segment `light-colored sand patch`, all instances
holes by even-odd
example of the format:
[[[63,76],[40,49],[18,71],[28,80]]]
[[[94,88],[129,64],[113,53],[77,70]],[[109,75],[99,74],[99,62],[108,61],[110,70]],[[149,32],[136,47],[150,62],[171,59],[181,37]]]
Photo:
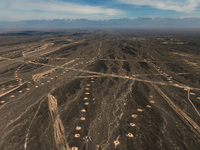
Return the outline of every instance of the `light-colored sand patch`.
[[[200,100],[200,97],[197,97],[198,100]]]
[[[131,117],[133,118],[137,118],[137,115],[136,114],[132,114]]]
[[[48,80],[47,82],[49,83],[51,81]]]
[[[90,90],[90,88],[86,88],[86,90]]]
[[[196,94],[191,92],[190,95],[196,95]]]
[[[87,102],[83,104],[88,105],[89,105],[89,102]]]
[[[51,78],[52,81],[54,78]]]
[[[88,100],[87,96],[86,98],[85,96],[84,100]]]
[[[94,78],[91,78],[91,80],[94,80]]]
[[[130,123],[130,126],[135,127],[133,126],[137,126],[133,123]]]
[[[97,99],[93,98],[93,102],[94,101]]]
[[[81,112],[86,112],[86,109],[82,109]]]
[[[41,85],[44,85],[44,83],[41,83]]]
[[[150,100],[150,103],[154,104],[155,102],[156,101]]]
[[[75,138],[79,138],[80,136],[80,134],[75,134],[74,136]]]
[[[35,88],[38,88],[38,86],[35,86]]]
[[[138,112],[142,112],[144,110],[140,109],[137,109]]]
[[[76,130],[81,130],[81,128],[82,127],[78,126],[77,125]]]
[[[121,143],[117,140],[114,141],[115,147],[116,147]]]
[[[16,96],[14,95],[9,96],[12,98],[13,98]]]
[[[178,87],[179,85],[178,84],[174,84],[174,86]]]
[[[78,150],[78,147],[72,147],[71,150]]]
[[[4,104],[6,102],[4,101],[0,101],[1,104]]]
[[[88,95],[91,93],[87,92],[84,94]]]
[[[29,91],[30,89],[31,88],[27,88],[25,89]]]
[[[85,117],[81,117],[80,120],[85,120],[86,118]]]
[[[85,85],[89,87],[91,85],[89,84]]]
[[[19,93],[22,93],[22,91],[19,91]]]
[[[126,134],[127,137],[129,137],[133,138],[135,136],[131,133]]]
[[[148,105],[145,107],[150,108],[151,108],[151,105]]]
[[[94,81],[90,81],[93,83],[94,83]]]
[[[153,98],[153,95],[151,95],[150,98]]]

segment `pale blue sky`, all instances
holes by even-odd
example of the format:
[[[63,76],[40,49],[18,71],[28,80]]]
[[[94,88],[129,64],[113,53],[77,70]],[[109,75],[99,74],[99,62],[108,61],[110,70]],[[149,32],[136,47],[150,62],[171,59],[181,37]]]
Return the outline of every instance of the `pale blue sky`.
[[[166,18],[180,18],[195,17],[200,18],[200,0],[0,0],[0,20],[8,20],[12,21],[21,20],[44,19],[77,19],[82,18],[98,20],[123,18],[127,18],[148,17],[153,18],[157,17]]]

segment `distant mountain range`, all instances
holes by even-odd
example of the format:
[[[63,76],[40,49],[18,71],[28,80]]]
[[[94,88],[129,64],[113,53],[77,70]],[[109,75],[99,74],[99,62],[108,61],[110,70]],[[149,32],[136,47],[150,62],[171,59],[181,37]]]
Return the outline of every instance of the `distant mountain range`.
[[[29,28],[38,29],[50,29],[63,28],[61,29],[68,28],[119,28],[200,28],[200,18],[186,18],[182,19],[164,18],[140,18],[132,19],[124,18],[122,19],[118,19],[102,20],[98,20],[78,19],[72,19],[74,20],[69,19],[65,20],[66,19],[43,20],[28,20],[22,21],[10,22],[0,21],[0,29],[26,29],[24,28],[31,29]]]

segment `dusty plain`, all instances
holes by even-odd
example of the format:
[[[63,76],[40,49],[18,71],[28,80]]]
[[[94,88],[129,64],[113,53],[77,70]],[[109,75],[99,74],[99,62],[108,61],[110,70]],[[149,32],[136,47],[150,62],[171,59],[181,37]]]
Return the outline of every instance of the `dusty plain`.
[[[135,32],[131,30],[122,31],[114,30],[74,30],[70,31],[58,31],[54,32],[36,31],[6,32],[0,33],[0,150],[108,150],[200,150],[200,144],[200,37],[187,34],[146,33]]]

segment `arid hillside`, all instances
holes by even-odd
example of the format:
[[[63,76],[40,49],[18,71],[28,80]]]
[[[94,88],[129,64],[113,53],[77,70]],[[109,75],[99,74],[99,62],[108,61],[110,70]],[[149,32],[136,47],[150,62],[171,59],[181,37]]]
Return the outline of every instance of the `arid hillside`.
[[[125,32],[93,30],[62,31],[52,32],[32,31],[4,33],[0,33],[0,150],[7,150],[119,150],[199,150],[200,148],[200,41],[199,37],[184,36],[172,34],[140,34],[133,31]]]

